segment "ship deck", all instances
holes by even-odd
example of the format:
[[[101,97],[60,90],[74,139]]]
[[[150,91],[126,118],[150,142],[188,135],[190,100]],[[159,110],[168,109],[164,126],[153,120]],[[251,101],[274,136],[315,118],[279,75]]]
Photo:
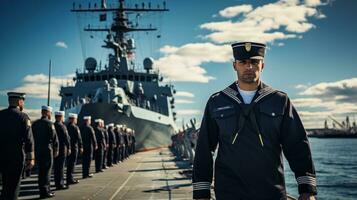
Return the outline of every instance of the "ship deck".
[[[75,178],[79,179],[79,184],[70,185],[70,189],[55,191],[55,199],[70,199],[74,200],[79,199],[104,200],[102,199],[115,200],[124,199],[128,200],[139,199],[147,200],[151,199],[156,200],[162,199],[169,200],[173,199],[177,200],[186,199],[192,199],[192,191],[190,174],[191,170],[187,162],[183,161],[175,161],[169,150],[165,148],[161,149],[138,153],[123,162],[108,169],[101,173],[94,174],[93,178],[85,179],[81,180],[81,165],[76,165]],[[37,175],[34,174],[30,177],[22,180],[20,191],[20,199],[38,199]],[[53,175],[51,181],[52,189],[54,189]],[[94,161],[91,166],[91,171],[94,172]]]

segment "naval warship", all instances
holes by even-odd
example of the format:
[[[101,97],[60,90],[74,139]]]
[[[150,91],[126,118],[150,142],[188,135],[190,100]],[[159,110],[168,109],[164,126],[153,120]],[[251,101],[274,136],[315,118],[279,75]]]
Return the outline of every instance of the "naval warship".
[[[139,71],[135,64],[135,58],[131,55],[135,54],[136,46],[134,39],[127,34],[140,31],[146,33],[157,30],[150,25],[147,28],[139,27],[138,22],[134,23],[128,15],[132,15],[136,13],[148,13],[169,11],[166,7],[166,3],[152,7],[151,4],[136,4],[131,7],[127,6],[123,0],[119,0],[108,7],[106,1],[102,0],[100,5],[93,4],[87,8],[73,4],[71,11],[80,14],[93,13],[98,15],[100,21],[108,20],[106,15],[111,13],[112,17],[109,27],[98,27],[94,28],[89,25],[82,28],[87,32],[104,32],[104,43],[101,47],[107,49],[111,52],[107,56],[107,63],[103,70],[95,58],[91,57],[86,58],[84,62],[84,70],[76,72],[73,85],[62,86],[60,89],[61,103],[59,108],[67,113],[74,113],[78,114],[78,120],[80,124],[84,116],[91,115],[93,120],[99,118],[104,120],[106,124],[112,123],[117,124],[122,124],[135,130],[137,150],[146,150],[168,146],[171,142],[171,137],[174,133],[176,128],[175,121],[176,119],[174,109],[174,96],[175,91],[172,84],[165,84],[162,77],[157,70],[154,70],[154,60],[147,56],[143,61],[143,69]]]
[[[324,124],[324,128],[316,129],[307,129],[307,132],[309,137],[322,138],[357,138],[357,129],[356,122],[354,121],[351,126],[349,117],[347,116],[345,121],[340,122],[333,117],[331,116],[327,116],[333,121],[331,129],[328,125],[327,120],[325,120]]]

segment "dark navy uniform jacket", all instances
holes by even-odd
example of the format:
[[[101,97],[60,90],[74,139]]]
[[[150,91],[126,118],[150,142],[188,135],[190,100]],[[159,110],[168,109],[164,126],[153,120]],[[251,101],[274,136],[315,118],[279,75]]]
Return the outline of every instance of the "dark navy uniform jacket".
[[[82,137],[83,147],[84,151],[89,152],[89,153],[93,151],[97,145],[96,137],[95,136],[95,132],[92,126],[84,124],[80,127],[81,137]]]
[[[108,142],[109,148],[114,148],[116,145],[116,138],[115,134],[114,129],[113,127],[109,127],[107,133],[108,131]]]
[[[95,130],[95,134],[98,147],[98,149],[105,149],[106,145],[105,136],[103,132],[103,129],[97,126],[93,129]]]
[[[71,150],[71,146],[70,137],[69,137],[67,129],[65,125],[61,122],[56,121],[54,124],[55,126],[56,132],[58,137],[59,145],[59,156],[67,156],[68,149],[69,150]]]
[[[1,128],[0,133],[0,160],[1,165],[6,164],[4,163],[11,165],[15,163],[23,164],[25,159],[34,159],[34,145],[30,119],[29,119],[28,115],[22,112],[16,107],[10,107],[0,111],[0,124]]]
[[[35,143],[35,152],[37,159],[44,157],[45,158],[51,157],[52,159],[53,153],[54,152],[58,152],[59,146],[58,138],[57,135],[53,122],[44,117],[40,119],[35,121],[32,126],[33,135]]]
[[[251,104],[244,104],[243,100],[238,91],[236,82],[225,89],[212,95],[207,102],[198,138],[193,171],[193,198],[209,198],[214,169],[214,189],[217,199],[250,199],[254,200],[267,199],[286,199],[286,191],[284,178],[283,159],[282,152],[284,153],[297,180],[299,193],[311,193],[316,194],[316,184],[315,171],[306,132],[296,111],[286,94],[276,90],[261,82]],[[212,155],[218,143],[218,151],[214,168]]]
[[[72,151],[76,151],[79,147],[79,149],[82,148],[82,140],[80,130],[78,126],[73,123],[69,123],[67,126],[68,134],[70,136],[71,148]]]

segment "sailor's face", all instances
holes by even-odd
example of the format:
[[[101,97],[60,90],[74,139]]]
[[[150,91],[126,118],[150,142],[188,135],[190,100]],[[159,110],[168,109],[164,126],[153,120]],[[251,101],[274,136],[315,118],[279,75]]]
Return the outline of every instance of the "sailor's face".
[[[233,66],[238,75],[238,79],[243,82],[248,83],[254,83],[259,81],[262,70],[264,67],[264,65],[263,60],[259,59],[247,59],[245,60],[236,60],[233,64]]]
[[[25,101],[22,99],[20,99],[18,104],[20,111],[23,111],[25,105]]]

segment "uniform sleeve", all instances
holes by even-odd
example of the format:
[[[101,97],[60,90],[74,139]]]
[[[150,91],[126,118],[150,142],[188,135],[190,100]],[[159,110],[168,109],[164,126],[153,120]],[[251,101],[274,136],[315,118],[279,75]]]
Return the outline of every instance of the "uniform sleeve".
[[[68,150],[71,150],[71,144],[70,137],[68,131],[66,127],[64,127],[65,137],[65,145],[66,145]]]
[[[210,198],[210,187],[212,182],[213,172],[213,156],[212,154],[215,150],[217,145],[218,139],[218,128],[216,123],[211,116],[209,106],[209,101],[206,106],[200,129],[197,146],[196,148],[193,169],[193,198],[195,199],[206,198]]]
[[[112,132],[113,136],[113,146],[116,146],[116,142],[117,144],[116,139],[116,135],[114,131]]]
[[[92,136],[91,138],[93,146],[94,147],[98,146],[97,145],[97,141],[95,136],[95,132],[94,129],[91,129],[92,135],[91,133]]]
[[[51,126],[50,130],[52,134],[53,150],[54,152],[58,152],[59,148],[59,142],[57,133],[54,125],[52,123]]]
[[[78,147],[79,149],[83,148],[83,144],[80,130],[77,126],[76,129],[76,135],[78,143]]]
[[[301,121],[299,116],[296,110],[293,106],[288,97],[287,99],[284,116],[282,126],[281,136],[282,142],[282,146],[284,154],[288,161],[291,169],[294,172],[296,180],[297,180],[299,193],[311,193],[315,195],[317,194],[316,185],[316,177],[314,165],[312,159],[310,147],[306,132]]]
[[[34,158],[34,141],[31,126],[31,122],[29,118],[27,117],[25,118],[24,127],[25,127],[24,130],[24,149],[26,155],[26,159],[29,160],[35,159]]]

